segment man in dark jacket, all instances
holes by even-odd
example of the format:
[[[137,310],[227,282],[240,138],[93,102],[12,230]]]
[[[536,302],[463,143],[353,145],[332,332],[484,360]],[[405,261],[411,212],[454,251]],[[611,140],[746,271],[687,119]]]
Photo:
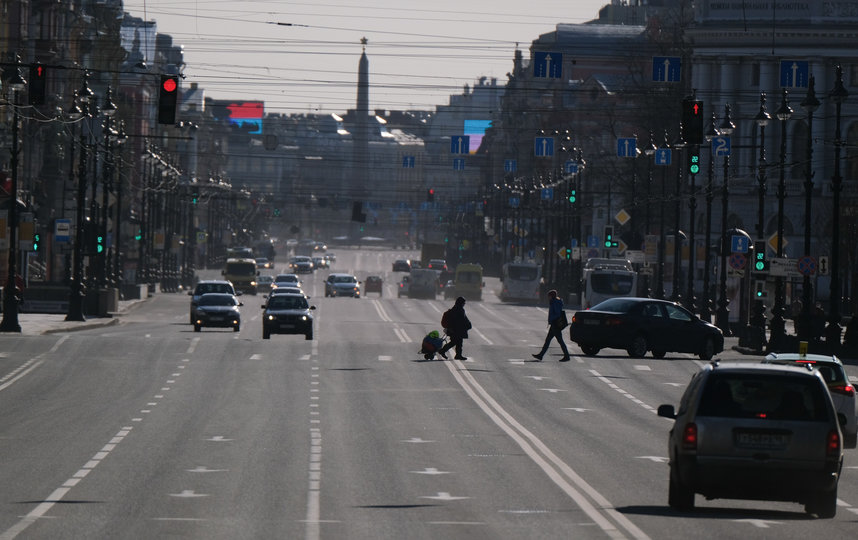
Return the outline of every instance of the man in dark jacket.
[[[450,312],[447,328],[445,330],[450,341],[438,351],[446,359],[446,351],[454,347],[456,353],[454,358],[460,360],[468,360],[462,354],[463,340],[467,338],[467,333],[472,327],[472,326],[464,311],[465,298],[459,296]]]

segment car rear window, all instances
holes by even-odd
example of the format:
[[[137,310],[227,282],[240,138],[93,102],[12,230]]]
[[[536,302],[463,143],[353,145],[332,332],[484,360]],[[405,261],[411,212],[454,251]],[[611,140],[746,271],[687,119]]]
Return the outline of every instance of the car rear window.
[[[698,411],[698,416],[738,418],[748,418],[795,421],[824,421],[828,418],[829,412],[823,387],[817,380],[810,377],[799,377],[766,373],[755,374],[743,373],[713,373],[706,382]]]

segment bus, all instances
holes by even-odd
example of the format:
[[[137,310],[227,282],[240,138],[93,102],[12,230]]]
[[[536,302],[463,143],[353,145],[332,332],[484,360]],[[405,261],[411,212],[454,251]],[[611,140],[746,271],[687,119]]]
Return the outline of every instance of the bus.
[[[541,265],[534,262],[510,262],[503,265],[502,270],[500,300],[504,302],[540,302],[540,281],[542,269]]]
[[[630,297],[637,296],[637,274],[630,261],[623,259],[590,258],[586,261],[583,272],[583,296],[581,304],[583,309],[589,309],[607,299],[617,297]]]
[[[249,258],[228,258],[222,273],[224,278],[232,283],[236,291],[240,291],[244,293],[257,294],[257,279],[258,272],[255,259]]]

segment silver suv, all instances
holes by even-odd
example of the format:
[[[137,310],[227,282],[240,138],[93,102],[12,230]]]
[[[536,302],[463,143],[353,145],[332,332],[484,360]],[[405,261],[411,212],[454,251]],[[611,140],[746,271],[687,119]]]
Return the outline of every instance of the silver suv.
[[[708,499],[724,498],[797,502],[804,505],[805,511],[828,519],[836,514],[837,490],[843,459],[843,440],[838,417],[826,384],[818,373],[811,369],[770,364],[714,362],[697,373],[686,388],[676,411],[672,405],[660,405],[658,416],[676,419],[668,438],[670,462],[668,503],[671,507],[680,511],[692,511],[696,492]]]

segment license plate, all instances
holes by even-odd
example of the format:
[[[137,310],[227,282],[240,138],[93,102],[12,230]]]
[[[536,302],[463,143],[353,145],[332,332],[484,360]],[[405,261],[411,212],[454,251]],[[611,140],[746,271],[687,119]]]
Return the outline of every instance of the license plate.
[[[215,322],[223,321],[225,319],[221,316],[211,316],[210,315],[209,320]]]
[[[739,431],[734,434],[734,442],[737,447],[751,449],[783,449],[788,445],[790,437],[788,433],[778,432],[751,432]]]
[[[282,323],[280,326],[280,328],[285,329],[290,329],[295,328],[295,326],[294,324],[286,323]]]
[[[599,325],[601,321],[594,319],[585,319],[581,322],[585,325]]]

